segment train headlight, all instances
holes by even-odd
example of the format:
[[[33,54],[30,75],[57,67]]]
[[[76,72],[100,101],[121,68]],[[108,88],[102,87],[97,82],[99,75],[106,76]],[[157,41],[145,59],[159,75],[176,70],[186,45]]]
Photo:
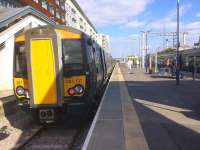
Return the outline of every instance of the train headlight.
[[[76,85],[75,88],[74,88],[77,94],[82,94],[84,91],[84,87],[81,85]]]
[[[20,86],[16,88],[16,91],[17,95],[21,96],[25,95],[25,91],[23,87]]]

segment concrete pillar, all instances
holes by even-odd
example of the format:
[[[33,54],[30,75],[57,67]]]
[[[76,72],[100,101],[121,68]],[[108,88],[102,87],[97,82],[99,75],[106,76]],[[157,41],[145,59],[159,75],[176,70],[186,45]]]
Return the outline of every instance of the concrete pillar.
[[[189,57],[187,55],[185,59],[186,59],[186,65],[188,68],[189,64]]]
[[[158,53],[156,51],[155,58],[155,72],[158,72]]]
[[[150,53],[149,56],[149,69],[152,69],[152,57]]]
[[[195,81],[197,71],[197,67],[196,60],[196,56],[194,56],[194,78],[193,78]]]
[[[170,40],[166,39],[166,48],[169,48],[169,41]]]
[[[184,47],[187,43],[186,42],[187,33],[185,31],[183,34],[183,45]]]
[[[142,67],[144,70],[145,66],[145,33],[142,33],[141,36],[141,49],[142,53],[141,51],[142,55]]]
[[[196,68],[196,56],[194,56],[194,65]]]

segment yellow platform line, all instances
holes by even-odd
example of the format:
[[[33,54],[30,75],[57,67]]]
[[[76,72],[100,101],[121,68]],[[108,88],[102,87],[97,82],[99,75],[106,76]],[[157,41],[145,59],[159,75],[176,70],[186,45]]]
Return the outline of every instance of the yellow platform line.
[[[122,104],[123,118],[124,130],[125,142],[125,146],[126,150],[149,150],[149,146],[148,145],[142,129],[137,113],[135,109],[127,88],[123,75],[118,64],[116,66],[116,74],[118,82],[119,82],[121,99]]]

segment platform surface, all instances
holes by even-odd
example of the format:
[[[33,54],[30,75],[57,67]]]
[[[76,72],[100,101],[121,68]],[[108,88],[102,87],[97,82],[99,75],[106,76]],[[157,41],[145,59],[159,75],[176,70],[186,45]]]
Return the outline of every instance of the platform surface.
[[[148,74],[141,70],[135,68],[130,71],[129,72],[125,64],[116,65],[116,66],[96,116],[91,127],[82,150],[144,150],[148,149],[153,150],[200,150],[200,101],[199,97],[200,85],[200,80],[193,81],[191,78],[185,78],[179,82],[182,83],[177,87],[175,79],[169,78],[157,77],[154,75]]]
[[[136,112],[134,106],[132,102],[121,71],[119,65],[117,64],[114,70],[107,88],[94,120],[87,137],[82,149],[85,150],[126,150],[147,150],[149,149],[141,126]]]
[[[131,73],[132,74],[128,73],[127,67],[121,63],[120,68],[125,80],[128,90],[130,96],[132,101],[144,133],[147,142],[150,150],[200,150],[200,93],[199,95],[200,87],[200,80],[193,81],[192,78],[185,78],[181,80],[179,86],[176,85],[176,81],[172,78],[156,77],[154,75],[143,72],[145,71],[134,68]]]

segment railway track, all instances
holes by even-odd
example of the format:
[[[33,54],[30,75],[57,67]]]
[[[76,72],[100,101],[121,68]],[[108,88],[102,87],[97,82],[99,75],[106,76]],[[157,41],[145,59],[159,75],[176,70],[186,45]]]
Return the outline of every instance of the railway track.
[[[26,136],[25,134],[21,136],[21,137],[14,148],[11,148],[15,150],[21,149],[30,141],[38,134],[39,134],[39,133],[44,127],[44,125],[39,126],[35,125],[33,128],[32,126],[30,130],[29,128],[29,132],[28,130]]]
[[[74,120],[73,116],[71,120],[71,118],[66,121],[61,122],[57,123],[53,123],[35,127],[33,130],[32,128],[30,133],[29,131],[29,135],[25,136],[22,138],[20,143],[16,145],[17,146],[13,149],[19,150],[18,149],[26,150],[35,149],[39,150],[50,149],[61,149],[70,150],[74,148],[74,145],[80,137],[81,134],[85,128],[88,128],[85,126],[89,125],[89,119],[83,121],[83,120],[77,117]]]

